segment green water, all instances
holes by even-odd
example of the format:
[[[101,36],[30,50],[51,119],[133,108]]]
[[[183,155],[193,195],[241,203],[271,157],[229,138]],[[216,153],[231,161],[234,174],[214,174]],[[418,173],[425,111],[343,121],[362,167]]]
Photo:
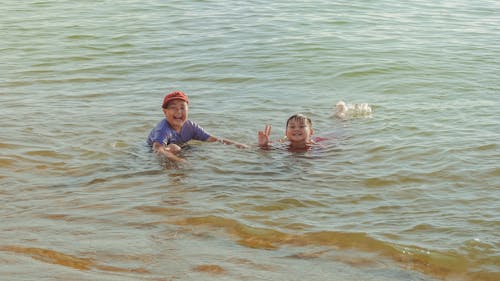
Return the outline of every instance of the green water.
[[[128,1],[7,1],[0,8],[0,203],[0,276],[9,280],[499,280],[500,151],[499,146],[500,3],[493,1],[312,1]],[[189,117],[213,134],[253,145],[244,150],[218,144],[194,143],[183,154],[189,163],[181,166],[160,160],[144,145],[148,132],[162,117],[160,107],[163,96],[171,90],[183,90],[191,97]],[[321,149],[299,154],[278,150],[264,151],[256,148],[257,132],[267,123],[273,124],[273,138],[282,137],[285,119],[299,111],[312,117],[316,135],[333,138]],[[370,103],[374,114],[343,119],[334,118],[334,106],[340,99],[350,103]]]

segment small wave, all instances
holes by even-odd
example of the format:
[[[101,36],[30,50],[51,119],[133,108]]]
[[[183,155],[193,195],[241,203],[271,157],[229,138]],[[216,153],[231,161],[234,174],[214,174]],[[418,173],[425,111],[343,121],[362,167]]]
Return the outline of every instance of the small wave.
[[[195,267],[194,270],[200,272],[204,272],[216,275],[225,274],[226,272],[226,270],[220,266],[218,265],[206,264],[208,265],[200,265]]]
[[[390,259],[404,267],[411,268],[441,278],[462,276],[464,280],[476,280],[477,276],[486,277],[482,280],[493,280],[489,273],[481,272],[474,272],[475,268],[474,261],[465,256],[452,251],[433,251],[415,246],[401,245],[387,242],[371,237],[367,233],[357,232],[321,231],[298,234],[287,233],[272,229],[248,226],[236,220],[217,216],[205,216],[185,218],[172,222],[177,225],[190,227],[201,226],[220,228],[236,238],[238,244],[247,247],[258,249],[274,250],[286,245],[303,247],[312,245],[330,247],[345,250],[358,250],[363,252],[376,254]],[[426,225],[416,227],[426,229]],[[306,258],[314,258],[314,255]]]
[[[67,39],[76,40],[83,40],[95,39],[99,38],[93,35],[83,34],[74,34],[76,35],[71,35],[66,37]]]
[[[295,208],[307,208],[311,206],[324,206],[324,205],[318,202],[310,200],[308,201],[301,201],[296,199],[290,198],[285,198],[287,199],[282,199],[269,205],[259,206],[254,207],[255,212],[256,211],[281,211],[290,209]]]
[[[43,262],[60,265],[77,269],[82,270],[89,270],[97,264],[91,259],[87,258],[82,258],[62,253],[47,249],[13,246],[4,246],[0,247],[0,251],[3,251],[20,254],[31,256],[32,258]]]
[[[145,273],[150,273],[147,269],[141,268],[136,268],[130,269],[100,264],[93,259],[75,256],[48,249],[16,246],[0,246],[0,251],[2,251],[29,256],[36,260],[47,263],[63,266],[80,270],[86,270],[96,269],[113,272],[122,272]]]

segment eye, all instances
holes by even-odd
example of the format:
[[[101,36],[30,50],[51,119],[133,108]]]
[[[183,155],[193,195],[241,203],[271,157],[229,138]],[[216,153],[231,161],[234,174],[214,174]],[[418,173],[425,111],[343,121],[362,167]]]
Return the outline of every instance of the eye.
[[[179,110],[184,111],[186,110],[186,107],[182,106],[171,106],[167,108],[170,110],[177,111]]]

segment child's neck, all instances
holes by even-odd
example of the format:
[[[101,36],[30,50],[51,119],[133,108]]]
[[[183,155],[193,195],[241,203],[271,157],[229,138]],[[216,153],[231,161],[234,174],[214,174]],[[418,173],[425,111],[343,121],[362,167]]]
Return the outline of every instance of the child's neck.
[[[290,141],[289,144],[289,148],[295,150],[301,150],[308,149],[312,143],[310,140],[308,141],[304,141],[294,142]]]
[[[170,121],[169,123],[167,119],[167,121],[170,127],[178,133],[180,133],[182,128],[182,124],[181,126],[171,124]]]

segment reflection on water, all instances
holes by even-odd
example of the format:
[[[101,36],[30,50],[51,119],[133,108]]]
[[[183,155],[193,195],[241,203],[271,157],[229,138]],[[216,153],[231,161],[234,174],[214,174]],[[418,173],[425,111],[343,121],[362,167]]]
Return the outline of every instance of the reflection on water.
[[[494,280],[497,274],[479,268],[496,263],[494,244],[476,237],[468,238],[461,226],[444,225],[435,216],[449,212],[445,206],[435,207],[430,197],[425,198],[425,188],[403,186],[434,182],[422,178],[401,176],[378,180],[369,175],[346,178],[344,169],[353,174],[353,161],[342,160],[343,165],[323,167],[340,155],[343,146],[340,142],[319,152],[291,153],[285,150],[264,151],[257,148],[244,150],[218,145],[196,143],[183,154],[191,161],[184,167],[175,167],[152,154],[144,146],[125,147],[113,164],[95,164],[108,170],[85,181],[81,179],[51,186],[17,186],[20,190],[3,189],[4,198],[13,199],[4,211],[3,236],[8,241],[20,234],[18,242],[1,245],[0,252],[29,257],[41,262],[93,272],[130,273],[155,277],[159,272],[149,269],[148,264],[163,263],[180,256],[187,260],[198,251],[199,243],[214,243],[230,252],[240,247],[261,251],[272,251],[289,261],[252,265],[252,271],[280,271],[271,265],[299,264],[312,260],[352,267],[359,271],[389,268],[381,277],[391,279],[391,270],[413,270],[444,279],[455,276],[469,280]],[[232,276],[234,263],[219,257],[210,262],[188,266],[189,262],[173,272],[191,272],[215,276]],[[450,234],[467,239],[457,249],[447,249],[435,246],[444,240],[448,244],[460,243],[460,239],[439,240]],[[494,222],[490,225],[479,218],[470,217],[470,223],[483,228],[497,226]],[[476,206],[458,196],[454,200],[464,208]],[[42,151],[39,156],[50,159],[54,156]],[[246,262],[251,264],[257,262],[250,256]],[[59,243],[47,238],[58,236]],[[165,253],[156,243],[166,246]],[[3,257],[10,264],[15,263],[12,259]],[[175,256],[166,253],[174,248]],[[391,190],[400,184],[402,190]],[[454,217],[460,214],[452,207]]]

